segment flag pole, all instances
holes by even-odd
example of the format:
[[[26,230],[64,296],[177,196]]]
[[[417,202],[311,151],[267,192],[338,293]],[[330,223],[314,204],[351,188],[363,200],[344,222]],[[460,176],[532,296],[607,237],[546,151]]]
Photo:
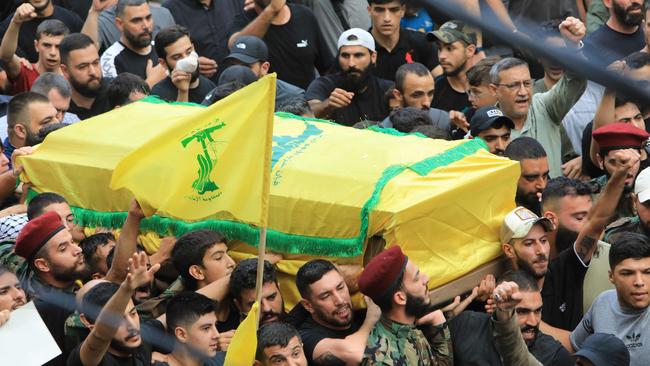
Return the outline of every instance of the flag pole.
[[[259,322],[261,318],[260,314],[261,312],[261,305],[262,294],[263,280],[264,262],[266,246],[266,234],[267,230],[266,226],[260,229],[260,235],[258,249],[257,273],[256,284],[256,301],[260,306],[258,306],[258,317],[257,328],[259,328]]]

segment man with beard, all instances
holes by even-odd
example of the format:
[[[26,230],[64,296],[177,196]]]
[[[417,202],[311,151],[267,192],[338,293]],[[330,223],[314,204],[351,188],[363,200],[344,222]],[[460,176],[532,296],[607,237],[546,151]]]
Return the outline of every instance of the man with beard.
[[[253,0],[254,8],[236,16],[231,23],[231,35],[228,42],[229,46],[233,45],[238,37],[244,35],[252,35],[263,39],[268,47],[271,72],[276,72],[279,79],[301,88],[306,89],[315,78],[315,69],[323,76],[332,66],[332,57],[314,15],[310,9],[302,5],[294,4],[287,4],[286,0]]]
[[[22,63],[16,52],[18,35],[22,24],[36,16],[34,8],[31,4],[23,4],[17,9],[0,46],[0,59],[11,83],[9,94],[14,95],[21,92],[29,91],[37,78],[45,72],[61,73],[60,68],[60,59],[58,47],[62,40],[68,33],[68,28],[60,21],[53,19],[42,22],[36,29],[34,46],[38,51],[38,61],[29,68]]]
[[[61,350],[65,350],[64,328],[65,320],[74,311],[74,298],[73,294],[76,289],[75,280],[86,277],[86,268],[81,249],[72,240],[72,236],[63,223],[60,216],[55,212],[48,212],[26,223],[18,236],[14,250],[15,254],[25,259],[29,268],[33,275],[28,281],[23,282],[23,286],[29,294],[35,297],[35,305],[44,322]],[[47,363],[51,365],[60,365],[65,364],[66,353]]]
[[[64,75],[72,87],[72,99],[69,110],[70,112],[75,114],[82,120],[95,116],[110,110],[108,100],[105,96],[110,79],[104,78],[102,73],[98,51],[96,46],[92,39],[86,35],[78,33],[74,33],[65,37],[60,45],[61,65],[61,69]]]
[[[605,67],[615,61],[643,48],[645,44],[644,31],[642,26],[644,15],[644,0],[603,0],[604,5],[609,9],[610,16],[606,23],[585,38],[585,48],[584,52],[587,57]]]
[[[614,210],[618,199],[623,190],[625,178],[629,171],[639,161],[639,154],[628,150],[616,152],[616,158],[621,161],[606,188],[603,196],[589,212],[572,245],[559,253],[557,257],[549,262],[550,250],[549,236],[556,229],[552,221],[545,217],[541,218],[525,208],[517,207],[505,216],[500,233],[500,238],[505,255],[509,258],[514,269],[526,271],[535,278],[542,289],[544,304],[543,319],[552,327],[544,328],[546,333],[556,336],[554,328],[571,329],[581,320],[583,305],[583,283],[588,266],[597,247],[597,242]]]
[[[180,25],[176,25],[159,31],[155,39],[155,47],[159,60],[160,64],[165,66],[169,72],[168,76],[158,83],[152,88],[152,94],[157,95],[163,99],[170,101],[189,102],[200,104],[204,99],[208,93],[216,87],[214,83],[200,74],[199,62],[189,33],[187,29]],[[196,65],[193,72],[184,71],[176,67],[180,60],[186,60],[186,64]]]
[[[515,199],[515,203],[519,206],[525,207],[536,214],[541,216],[541,205],[540,207],[541,194],[547,184],[549,177],[549,170],[546,152],[538,141],[530,137],[521,137],[511,141],[506,148],[503,155],[511,160],[520,161],[521,173],[517,183],[517,187]]]
[[[342,33],[338,41],[338,61],[341,71],[336,73],[320,77],[312,82],[307,89],[306,97],[314,114],[317,118],[327,118],[344,125],[351,126],[358,122],[365,120],[374,121],[382,121],[388,114],[388,107],[384,101],[384,95],[392,86],[392,82],[376,77],[371,73],[377,58],[375,50],[375,43],[370,33],[361,29],[353,28]]]
[[[8,128],[7,132],[8,136],[4,142],[4,154],[10,159],[15,149],[35,145],[37,142],[39,130],[45,126],[60,122],[57,118],[57,111],[48,99],[48,98],[40,94],[32,92],[24,92],[13,97],[8,106],[7,122]]]
[[[527,350],[542,364],[550,366],[554,365],[565,366],[573,365],[572,358],[566,349],[556,340],[540,331],[539,327],[542,319],[542,297],[536,281],[527,273],[523,271],[508,271],[500,277],[498,285],[494,291],[498,293],[504,283],[517,283],[522,300],[514,307],[514,311],[517,315],[517,327],[525,342]],[[495,366],[510,365],[501,361],[493,333],[494,329],[494,318],[489,314],[484,312],[464,311],[449,322],[449,326],[454,350],[454,364],[458,366],[483,364]]]
[[[62,7],[53,4],[51,0],[24,0],[23,3],[29,3],[34,9],[34,15],[21,24],[20,30],[18,35],[17,52],[19,56],[26,57],[29,62],[33,63],[37,62],[39,56],[37,51],[34,47],[34,41],[38,26],[46,20],[55,19],[64,23],[68,28],[70,32],[80,32],[84,24],[82,20],[78,15],[71,11]],[[15,14],[10,15],[0,23],[0,34],[4,36],[8,30]]]
[[[101,56],[101,64],[104,77],[113,78],[125,71],[138,76],[146,81],[150,88],[167,76],[167,68],[158,62],[158,57],[154,48],[151,44],[152,40],[153,22],[148,2],[144,0],[119,0],[117,5],[115,22],[121,33],[120,39],[108,48]]]
[[[467,77],[466,73],[469,66],[469,62],[474,56],[476,52],[477,34],[475,30],[462,21],[457,20],[453,20],[443,24],[439,29],[431,33],[431,36],[437,40],[438,52],[438,56],[444,75],[436,80],[436,91],[433,101],[433,107],[448,111],[466,111],[470,106],[467,91]]]
[[[435,46],[427,40],[426,36],[420,32],[402,28],[400,23],[405,14],[406,6],[404,0],[369,0],[369,12],[372,26],[370,31],[375,41],[377,50],[377,64],[373,72],[375,76],[388,80],[395,80],[397,69],[402,65],[413,62],[424,64],[429,71],[433,72],[438,67],[438,61]]]
[[[591,180],[592,192],[595,194],[594,201],[597,201],[606,184],[618,166],[624,163],[616,159],[617,152],[624,151],[630,151],[640,154],[646,141],[650,136],[646,131],[636,127],[629,123],[617,122],[599,128],[594,131],[592,135],[594,140],[597,144],[599,151],[597,155],[598,165],[601,170],[605,171],[605,175]],[[625,189],[618,202],[615,215],[611,218],[611,222],[627,217],[631,217],[635,216],[634,200],[632,194],[636,177],[640,169],[641,162],[639,160],[634,167],[630,170],[625,180]]]
[[[303,307],[309,314],[306,320],[298,327],[301,339],[304,343],[304,352],[310,365],[326,365],[357,364],[361,362],[370,332],[380,316],[379,308],[368,300],[368,309],[365,319],[362,324],[354,318],[348,287],[342,275],[331,262],[319,258],[308,262],[301,267],[296,276],[296,284],[302,298],[299,305]]]
[[[646,168],[637,175],[634,187],[634,194],[632,194],[635,209],[637,214],[633,217],[627,217],[619,219],[608,226],[605,235],[604,240],[610,243],[617,240],[620,235],[625,232],[633,232],[650,237],[650,168]]]
[[[90,330],[88,337],[71,352],[67,360],[67,366],[126,365],[151,365],[152,346],[142,340],[140,320],[131,297],[137,288],[149,284],[160,265],[156,264],[147,270],[147,258],[145,252],[132,255],[129,266],[129,275],[119,284],[107,282],[98,284],[85,294],[82,301],[81,320]],[[164,324],[157,320],[153,320],[146,323],[152,332],[158,331],[151,335],[161,337],[165,328]]]
[[[431,107],[431,103],[433,99],[435,87],[434,80],[429,70],[422,64],[416,62],[405,64],[399,67],[395,75],[395,87],[393,90],[393,96],[402,108],[411,107],[420,109],[428,113],[432,125],[442,130],[446,131],[450,130],[449,114],[445,111]],[[392,128],[393,125],[389,116],[380,123],[385,128]]]
[[[422,366],[453,365],[452,346],[444,315],[440,310],[432,311],[428,287],[428,277],[420,271],[415,263],[403,254],[399,246],[394,246],[376,255],[365,267],[358,280],[360,291],[374,301],[382,311],[381,319],[376,323],[370,334],[364,357],[364,365],[413,365]]]
[[[488,146],[490,153],[501,156],[503,156],[507,147],[510,143],[510,134],[514,124],[509,118],[505,116],[501,110],[493,106],[487,106],[480,108],[476,111],[470,121],[470,133],[473,138],[481,138]],[[522,163],[522,173],[524,168],[524,163]]]
[[[250,258],[242,261],[237,265],[231,274],[229,285],[230,293],[234,303],[241,315],[241,320],[243,320],[251,309],[256,300],[256,295],[255,291],[256,287],[257,271],[257,258]],[[278,284],[276,276],[276,268],[265,259],[264,264],[262,286],[262,295],[260,305],[260,325],[274,321],[280,320],[285,317],[284,306],[284,302]]]

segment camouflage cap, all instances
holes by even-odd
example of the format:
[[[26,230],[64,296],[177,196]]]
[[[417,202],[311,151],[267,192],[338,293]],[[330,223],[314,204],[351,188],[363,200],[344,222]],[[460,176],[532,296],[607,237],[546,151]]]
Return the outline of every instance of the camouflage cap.
[[[430,41],[434,41],[438,40],[444,43],[449,44],[458,41],[463,41],[468,44],[476,45],[477,41],[477,34],[476,29],[462,21],[458,20],[452,20],[445,23],[437,30],[427,34],[427,39]]]

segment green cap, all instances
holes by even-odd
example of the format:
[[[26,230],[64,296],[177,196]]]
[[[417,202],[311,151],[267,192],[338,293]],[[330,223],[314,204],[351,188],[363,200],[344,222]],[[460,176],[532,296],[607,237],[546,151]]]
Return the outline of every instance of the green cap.
[[[468,44],[476,45],[477,41],[477,34],[474,28],[462,21],[458,20],[453,20],[445,23],[437,30],[427,34],[428,41],[434,41],[438,40],[446,44],[452,43],[456,41],[463,41]]]

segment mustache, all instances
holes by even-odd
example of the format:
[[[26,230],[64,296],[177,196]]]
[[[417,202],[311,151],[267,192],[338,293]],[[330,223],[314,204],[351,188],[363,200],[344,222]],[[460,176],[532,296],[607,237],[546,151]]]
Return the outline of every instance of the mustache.
[[[140,331],[138,330],[132,329],[134,330],[130,330],[126,338],[124,339],[128,340],[132,339],[140,335]]]
[[[533,262],[533,263],[537,263],[545,261],[548,261],[548,257],[544,254],[539,254]]]
[[[530,331],[532,331],[536,333],[539,331],[539,327],[538,326],[534,326],[526,325],[520,328],[520,329],[522,333]]]

